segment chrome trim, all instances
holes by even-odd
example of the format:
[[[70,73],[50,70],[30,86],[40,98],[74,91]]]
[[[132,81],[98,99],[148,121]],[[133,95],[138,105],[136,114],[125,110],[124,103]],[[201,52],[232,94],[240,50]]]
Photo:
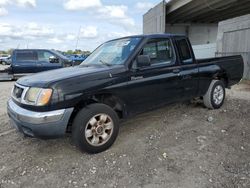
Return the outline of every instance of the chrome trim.
[[[25,73],[23,74],[14,74],[15,79],[16,78],[19,78],[25,76],[27,76],[32,74],[34,73]]]
[[[23,86],[17,83],[15,83],[15,85],[12,90],[12,94],[11,95],[13,99],[24,104],[29,104],[24,100],[25,98],[25,96],[27,92],[29,89],[29,87]],[[23,89],[23,90],[20,100],[16,98],[13,94],[14,88],[16,86]]]
[[[39,88],[40,90],[38,94],[35,102],[30,102],[25,100],[26,95],[29,89],[33,87],[23,86],[17,83],[15,83],[15,85],[12,89],[11,95],[14,100],[23,104],[30,105],[34,105],[35,107],[37,103],[39,98],[40,94],[41,93],[43,88]],[[23,89],[23,90],[20,100],[15,97],[15,95],[13,95],[14,87],[16,86]]]
[[[39,124],[55,122],[60,120],[64,116],[65,110],[66,109],[54,110],[56,111],[40,112],[36,112],[24,109],[25,108],[22,108],[16,104],[15,103],[11,98],[8,102],[8,107],[11,114],[9,114],[13,116],[17,119],[23,122],[34,124]]]

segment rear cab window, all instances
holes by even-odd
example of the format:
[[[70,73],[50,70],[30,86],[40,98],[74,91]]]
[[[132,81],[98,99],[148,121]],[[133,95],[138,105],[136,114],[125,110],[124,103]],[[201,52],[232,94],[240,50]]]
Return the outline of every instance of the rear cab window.
[[[38,60],[37,53],[34,51],[29,50],[25,51],[16,51],[16,61],[25,61],[29,62],[27,61],[33,62]]]
[[[187,40],[188,39],[182,38],[177,38],[176,41],[177,46],[180,58],[182,64],[192,64],[194,62],[192,57],[191,50],[189,46],[189,44]]]

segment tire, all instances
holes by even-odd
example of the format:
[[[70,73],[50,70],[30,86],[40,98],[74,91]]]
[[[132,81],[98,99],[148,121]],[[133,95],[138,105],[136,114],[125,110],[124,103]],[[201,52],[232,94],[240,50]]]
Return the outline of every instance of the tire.
[[[223,105],[225,97],[225,87],[224,82],[223,82],[219,80],[212,80],[208,89],[206,93],[203,97],[203,101],[205,106],[210,109],[218,109]]]
[[[106,105],[97,103],[95,104],[91,104],[85,107],[79,111],[75,118],[73,122],[72,129],[72,140],[75,145],[82,151],[90,153],[98,153],[106,150],[113,144],[117,137],[119,130],[119,119],[117,113],[113,109]]]

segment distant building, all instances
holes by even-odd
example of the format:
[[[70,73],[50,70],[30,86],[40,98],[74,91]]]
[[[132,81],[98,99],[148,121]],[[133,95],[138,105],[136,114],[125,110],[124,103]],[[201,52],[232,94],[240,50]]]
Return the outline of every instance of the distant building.
[[[194,48],[194,51],[197,58],[214,57],[214,56],[236,54],[241,53],[244,57],[246,68],[245,76],[250,78],[248,71],[250,66],[248,64],[250,61],[249,55],[250,49],[250,27],[250,15],[250,4],[249,0],[204,0],[171,0],[167,2],[163,1],[154,7],[150,9],[147,13],[143,15],[143,34],[160,33],[171,33],[184,34],[188,36]],[[243,31],[240,29],[244,27]],[[243,15],[247,16],[239,17]],[[226,20],[231,19],[233,20]]]
[[[244,74],[246,78],[250,79],[250,14],[247,15],[223,21],[219,23],[217,39],[217,46],[216,55],[219,56],[224,56],[240,54],[243,56],[245,64],[245,70]]]

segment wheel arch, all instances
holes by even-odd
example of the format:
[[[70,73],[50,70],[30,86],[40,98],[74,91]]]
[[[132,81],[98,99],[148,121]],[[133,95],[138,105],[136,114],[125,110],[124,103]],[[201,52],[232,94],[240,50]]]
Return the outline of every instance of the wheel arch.
[[[126,103],[118,96],[112,93],[100,93],[93,96],[92,97],[93,99],[99,103],[101,103],[105,104],[109,106],[117,113],[119,118],[124,118],[126,115]]]
[[[126,104],[121,98],[114,94],[110,93],[97,93],[99,94],[95,94],[88,97],[88,99],[83,99],[81,100],[75,105],[74,110],[70,118],[67,128],[67,132],[71,132],[71,129],[73,121],[78,112],[83,108],[90,104],[97,103],[101,103],[106,105],[112,108],[117,114],[120,119],[126,117],[127,112],[126,108]]]
[[[214,74],[212,80],[220,80],[224,83],[225,87],[225,88],[229,88],[229,77],[226,71],[219,71],[221,72],[216,72],[218,73]]]

